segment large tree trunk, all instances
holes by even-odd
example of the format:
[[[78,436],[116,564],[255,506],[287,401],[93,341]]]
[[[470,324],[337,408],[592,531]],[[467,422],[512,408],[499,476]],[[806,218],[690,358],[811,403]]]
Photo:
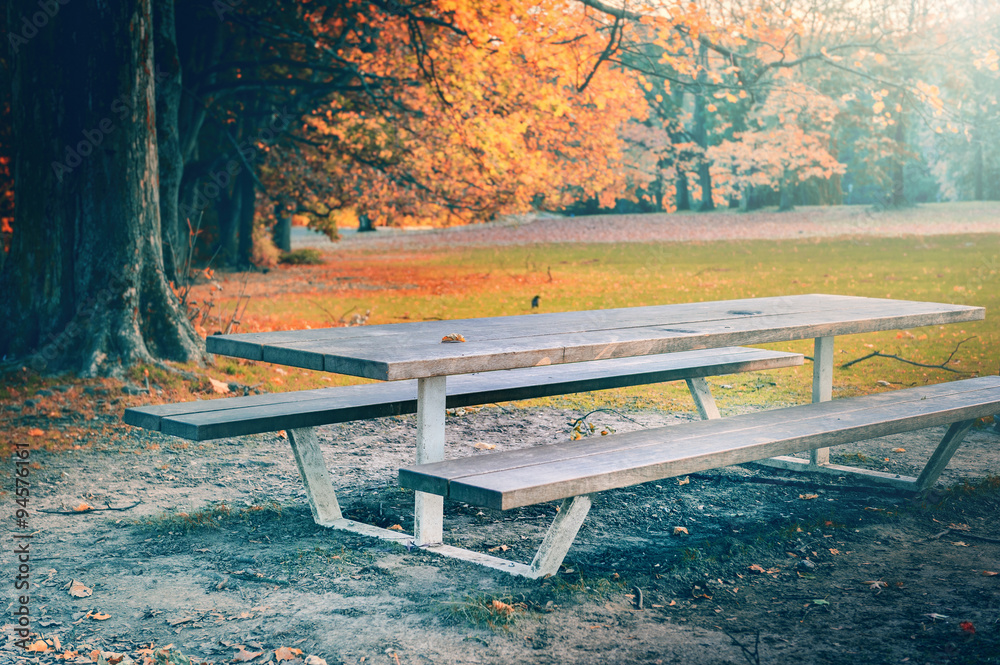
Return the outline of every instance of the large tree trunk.
[[[164,277],[159,212],[150,0],[120,0],[111,3],[77,0],[58,6],[58,11],[14,54],[13,93],[17,204],[11,250],[0,278],[0,356],[29,357],[28,364],[39,371],[76,370],[83,375],[116,374],[126,365],[151,361],[156,357],[187,360],[203,357],[202,345]],[[34,14],[38,8],[36,0],[17,0],[9,10],[16,16]]]
[[[156,0],[154,7],[156,119],[159,173],[160,212],[164,254],[164,266],[168,278],[178,283],[186,281],[185,269],[187,265],[188,241],[187,223],[179,214],[179,197],[184,168],[184,160],[181,150],[179,131],[179,108],[182,95],[181,66],[177,46],[175,21],[174,0]]]

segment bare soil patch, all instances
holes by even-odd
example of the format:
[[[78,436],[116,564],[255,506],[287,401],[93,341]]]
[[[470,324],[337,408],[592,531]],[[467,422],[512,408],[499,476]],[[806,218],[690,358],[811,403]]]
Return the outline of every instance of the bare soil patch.
[[[32,508],[66,512],[83,502],[95,507],[137,505],[127,511],[32,515],[30,610],[36,637],[58,639],[61,649],[27,655],[15,648],[13,626],[8,619],[0,661],[25,663],[90,662],[93,649],[142,659],[142,647],[171,645],[196,662],[220,663],[260,652],[250,663],[302,661],[312,654],[332,663],[841,663],[1000,663],[1000,575],[1000,525],[1000,482],[996,479],[998,434],[990,427],[973,431],[948,469],[940,489],[922,497],[860,487],[845,480],[796,477],[758,466],[737,467],[605,493],[599,497],[559,576],[535,582],[314,525],[286,441],[273,434],[195,444],[136,430],[123,440],[98,442],[89,450],[32,454]],[[395,484],[395,469],[412,458],[415,419],[400,417],[321,428],[321,441],[348,517],[411,529],[412,495]],[[579,413],[554,408],[520,409],[507,405],[454,415],[448,419],[449,455],[483,454],[476,442],[502,449],[564,441]],[[500,513],[449,502],[446,508],[446,537],[452,544],[528,561],[554,513],[555,504]],[[915,474],[944,431],[927,431],[835,449],[835,460],[907,474]],[[680,422],[692,415],[618,411],[594,413],[587,420],[619,431]],[[8,546],[4,553],[5,580],[13,581],[16,563]],[[93,591],[88,597],[72,597],[67,586],[75,580]],[[8,462],[5,488],[13,485]]]

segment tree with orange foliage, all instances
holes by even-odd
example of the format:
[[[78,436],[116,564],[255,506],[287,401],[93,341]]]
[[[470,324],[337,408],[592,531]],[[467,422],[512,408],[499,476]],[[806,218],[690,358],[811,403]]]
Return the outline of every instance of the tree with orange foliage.
[[[150,0],[125,0],[110,7],[90,0],[63,5],[14,50],[13,119],[17,202],[10,248],[0,274],[0,355],[46,371],[75,370],[89,375],[115,373],[132,363],[201,358],[203,349],[170,288],[164,260],[163,219],[169,220],[168,243],[183,244],[183,228],[207,211],[238,226],[239,253],[244,256],[251,237],[245,223],[265,196],[292,207],[318,193],[305,190],[282,164],[322,170],[314,181],[324,205],[354,205],[380,222],[431,217],[447,223],[483,219],[545,200],[559,206],[571,187],[609,201],[627,191],[617,130],[630,116],[643,117],[643,102],[628,74],[604,66],[621,36],[619,21],[576,5],[543,0],[531,5],[481,0],[300,2],[215,3],[216,17],[193,0],[161,1],[155,14]],[[15,18],[36,11],[31,0],[17,0],[10,9]],[[84,45],[73,37],[83,26],[105,37]],[[177,20],[175,34],[155,22]]]
[[[751,187],[767,187],[781,192],[780,210],[792,209],[792,189],[799,183],[814,178],[826,179],[844,172],[845,168],[831,153],[830,132],[839,109],[834,101],[793,78],[789,71],[782,74],[784,86],[772,88],[765,100],[751,111],[748,130],[737,133],[708,150],[707,155],[712,162],[716,185],[728,196],[740,199],[744,208]]]

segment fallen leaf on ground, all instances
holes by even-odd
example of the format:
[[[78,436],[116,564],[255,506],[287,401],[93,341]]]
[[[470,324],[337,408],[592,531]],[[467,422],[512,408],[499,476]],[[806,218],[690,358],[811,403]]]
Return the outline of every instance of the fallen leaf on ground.
[[[968,544],[963,541],[956,541],[951,543],[955,546],[966,547],[972,546]]]
[[[95,620],[102,621],[109,619],[110,615],[99,612],[92,613],[87,613],[87,617]]]
[[[896,448],[892,449],[892,452],[897,453],[905,453],[907,449],[903,448],[899,447],[900,448]]]
[[[689,477],[685,477],[685,478],[678,479],[678,485],[686,485],[690,483],[690,479]]]
[[[870,580],[863,583],[870,586],[868,587],[873,590],[879,590],[883,588],[888,588],[888,584],[881,580]]]
[[[830,548],[829,551],[831,555],[839,555],[840,553],[839,549],[834,548]]]
[[[508,615],[512,614],[516,611],[515,607],[500,600],[494,599],[491,603],[492,610],[496,612],[501,614]]]
[[[402,526],[398,524],[394,524],[394,525],[388,527],[388,530],[400,531],[404,531]]]
[[[803,500],[810,500],[818,498],[819,494],[801,494],[800,493],[799,498]]]
[[[26,651],[39,652],[46,652],[50,650],[49,646],[44,640],[39,640],[27,647]]]
[[[263,651],[257,652],[251,652],[247,651],[241,646],[238,652],[233,656],[232,662],[244,662],[252,660],[258,656],[262,655]]]
[[[462,334],[458,333],[451,333],[443,337],[441,341],[443,343],[453,343],[466,342],[466,340]]]
[[[80,598],[92,596],[92,590],[74,579],[71,581],[69,589],[69,595]]]
[[[301,649],[288,647],[280,647],[275,650],[275,655],[276,661],[291,660],[304,653]]]
[[[754,565],[749,566],[749,570],[759,573],[766,573],[765,569],[761,566],[757,564],[752,564]]]
[[[489,552],[501,551],[505,552],[509,550],[511,548],[507,545],[499,545],[488,549]]]
[[[211,385],[214,392],[221,394],[225,394],[230,392],[229,384],[209,377],[209,381]]]
[[[673,535],[677,536],[680,535],[689,535],[687,528],[679,526],[675,526],[673,530]]]
[[[473,447],[478,449],[485,450],[491,450],[495,449],[496,445],[486,443],[476,442]]]
[[[984,576],[991,577],[1000,575],[1000,573],[994,571],[990,571],[984,570],[982,574]]]
[[[973,623],[966,621],[959,623],[960,627],[963,631],[974,635],[976,631]]]
[[[38,428],[32,428],[28,430],[27,435],[37,437],[40,436],[44,436],[45,431]]]
[[[78,512],[84,512],[94,510],[94,508],[85,502],[80,504],[73,508],[73,511]]]
[[[928,613],[928,614],[923,615],[936,620],[950,618],[946,615],[944,615],[936,613]]]

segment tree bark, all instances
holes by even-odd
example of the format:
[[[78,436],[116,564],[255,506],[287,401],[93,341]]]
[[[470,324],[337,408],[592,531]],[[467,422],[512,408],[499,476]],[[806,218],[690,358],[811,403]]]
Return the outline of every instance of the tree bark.
[[[188,232],[186,220],[182,220],[179,214],[179,199],[184,167],[184,160],[181,150],[179,128],[179,110],[182,94],[181,67],[177,45],[174,0],[158,0],[154,3],[154,46],[157,144],[158,148],[160,212],[164,254],[164,266],[168,278],[178,283],[186,282],[187,276],[184,272],[187,264]]]
[[[240,204],[238,236],[237,266],[241,269],[247,269],[252,265],[253,251],[253,237],[256,197],[254,177],[250,170],[244,166],[237,178],[237,185],[240,198]]]
[[[242,199],[238,185],[233,184],[231,194],[221,188],[216,207],[219,231],[218,247],[216,253],[218,265],[232,266],[236,263],[238,244],[238,231]]]
[[[703,150],[708,148],[707,115],[704,84],[708,81],[705,71],[707,67],[707,48],[703,43],[699,50],[699,61],[703,66],[703,70],[698,74],[699,89],[694,94],[693,130],[692,137]],[[698,182],[701,189],[701,198],[698,210],[703,212],[714,210],[715,206],[713,198],[710,164],[703,154],[698,169]]]
[[[287,252],[291,252],[291,216],[284,205],[279,203],[274,206],[275,224],[273,230],[273,241],[276,247],[282,251]]]
[[[905,133],[904,118],[903,114],[897,114],[894,135],[896,153],[893,159],[892,170],[892,190],[890,203],[891,207],[901,207],[907,204],[905,192]]]
[[[17,180],[15,222],[10,253],[0,276],[0,356],[19,358],[40,372],[74,370],[85,376],[117,374],[126,366],[160,357],[183,361],[204,358],[203,347],[164,276],[159,209],[153,66],[153,38],[150,0],[120,0],[109,4],[95,0],[76,0],[60,7],[27,43],[19,45],[13,58],[13,98]],[[34,0],[16,0],[13,15],[33,15],[39,7]]]
[[[691,210],[690,192],[686,173],[679,169],[676,184],[676,206],[678,211],[686,211]]]

